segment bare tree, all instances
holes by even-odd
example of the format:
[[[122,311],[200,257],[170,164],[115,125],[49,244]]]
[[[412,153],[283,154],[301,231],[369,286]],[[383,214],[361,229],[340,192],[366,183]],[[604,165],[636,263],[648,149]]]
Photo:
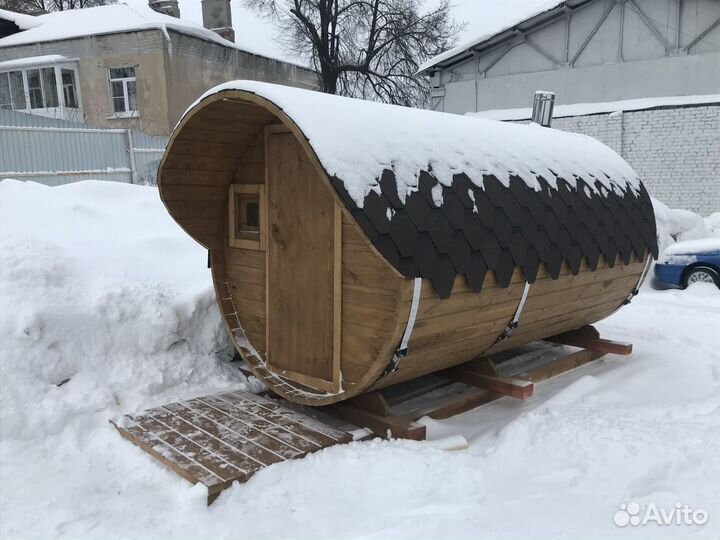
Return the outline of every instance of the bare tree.
[[[115,0],[0,0],[0,8],[23,13],[27,13],[34,14],[55,11],[60,11],[105,5],[115,3]]]
[[[275,20],[281,27],[284,46],[310,61],[320,75],[322,91],[404,105],[420,105],[426,103],[428,96],[427,81],[415,76],[420,63],[452,47],[460,27],[450,16],[450,0],[437,0],[434,8],[423,10],[423,0],[246,0],[246,5],[261,15]]]

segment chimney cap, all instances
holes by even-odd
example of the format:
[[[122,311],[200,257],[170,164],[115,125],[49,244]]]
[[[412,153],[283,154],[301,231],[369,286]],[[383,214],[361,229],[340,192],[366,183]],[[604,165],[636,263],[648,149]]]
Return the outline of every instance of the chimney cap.
[[[159,13],[177,18],[180,18],[180,11],[179,7],[178,0],[149,0],[148,4],[150,8]]]

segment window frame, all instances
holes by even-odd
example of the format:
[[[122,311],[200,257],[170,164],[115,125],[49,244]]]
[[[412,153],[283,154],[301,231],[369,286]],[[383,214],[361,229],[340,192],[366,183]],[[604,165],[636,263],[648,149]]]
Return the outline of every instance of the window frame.
[[[73,61],[68,62],[42,63],[12,66],[5,67],[0,71],[0,75],[6,76],[10,87],[11,106],[9,110],[17,111],[31,114],[44,115],[57,112],[82,113],[82,101],[79,83],[79,75],[77,63]],[[64,88],[62,82],[62,70],[73,71],[73,84],[78,107],[69,107],[66,103],[64,95]],[[31,103],[28,75],[29,71],[38,71],[42,107],[33,107]],[[46,90],[47,85],[42,74],[48,69],[52,69],[54,74],[54,89],[57,102],[57,106],[47,106],[47,96],[50,90]],[[16,107],[16,97],[11,78],[11,73],[21,73],[24,102],[24,107]]]
[[[140,116],[137,87],[137,65],[123,64],[125,65],[109,65],[106,70],[107,78],[107,83],[109,102],[109,119],[116,118],[135,118]],[[114,103],[116,98],[113,93],[113,82],[118,82],[122,83],[123,93],[123,100],[125,111],[116,112]],[[133,77],[112,77],[111,71],[115,69],[126,69],[130,67],[133,71]],[[129,81],[135,83],[135,109],[130,110],[130,100],[128,86]]]
[[[265,251],[267,242],[266,207],[265,188],[264,184],[231,184],[228,193],[228,218],[229,243],[230,247],[236,248]],[[247,216],[247,211],[242,211],[243,203],[247,209],[247,202],[257,201],[258,207],[258,228],[243,226],[242,220]]]

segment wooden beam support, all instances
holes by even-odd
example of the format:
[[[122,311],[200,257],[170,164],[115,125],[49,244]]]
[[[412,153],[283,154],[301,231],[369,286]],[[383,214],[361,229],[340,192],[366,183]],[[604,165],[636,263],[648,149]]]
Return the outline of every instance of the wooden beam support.
[[[494,393],[509,396],[518,399],[524,400],[532,396],[534,392],[534,386],[531,381],[506,377],[491,376],[476,372],[471,368],[461,366],[446,371],[443,374],[450,378],[459,382],[484,389]]]
[[[570,354],[549,363],[531,370],[523,374],[516,375],[517,377],[538,383],[574,369],[603,357],[606,353],[584,349]]]
[[[421,441],[426,439],[426,427],[414,421],[402,416],[396,416],[392,415],[384,416],[342,402],[325,407],[323,412],[327,412],[359,427],[365,427],[371,430],[377,435],[384,438],[390,437],[415,440]]]
[[[621,355],[631,355],[633,347],[631,343],[613,341],[600,338],[590,337],[581,333],[573,332],[569,332],[545,339],[545,341],[578,347],[604,353],[609,353]]]
[[[360,409],[382,416],[390,416],[390,406],[385,398],[381,393],[376,391],[363,394],[347,400],[347,404],[353,407]]]

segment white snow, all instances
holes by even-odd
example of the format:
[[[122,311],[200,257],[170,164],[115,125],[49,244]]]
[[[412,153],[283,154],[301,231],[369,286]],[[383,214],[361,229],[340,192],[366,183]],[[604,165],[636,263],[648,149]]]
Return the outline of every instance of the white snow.
[[[658,233],[657,233],[660,258],[662,260],[667,247],[677,242],[684,242],[712,237],[720,237],[720,212],[704,218],[693,212],[682,209],[673,209],[653,197],[652,202],[657,224]]]
[[[357,442],[262,470],[246,484],[233,486],[207,509],[205,488],[190,485],[118,435],[106,420],[124,412],[243,384],[244,379],[213,352],[226,349],[203,249],[187,237],[168,216],[154,188],[112,183],[84,182],[53,188],[7,180],[0,185],[0,538],[150,539],[501,538],[685,538],[716,539],[720,533],[720,291],[709,284],[695,284],[685,291],[654,291],[645,286],[632,304],[598,325],[603,336],[635,343],[632,357],[612,357],[537,386],[533,397],[523,403],[508,397],[447,421],[426,420],[431,444],[402,441]],[[672,509],[677,502],[706,510],[711,516],[706,526],[614,526],[613,513],[632,501]]]
[[[11,21],[21,30],[26,30],[34,27],[40,24],[36,17],[18,13],[0,8],[0,19]]]
[[[163,208],[156,189],[112,182],[81,182],[53,188],[34,183],[4,180],[0,184],[0,337],[2,360],[0,367],[0,435],[5,439],[30,439],[62,430],[66,423],[76,420],[88,421],[95,411],[132,409],[172,388],[172,393],[199,384],[228,384],[213,354],[229,347],[217,310],[204,250],[182,232]],[[60,387],[55,386],[69,377],[70,381]]]
[[[439,182],[446,186],[451,186],[453,175],[464,172],[474,184],[483,187],[483,174],[493,174],[507,186],[511,174],[518,174],[530,187],[539,188],[535,176],[542,176],[554,187],[557,173],[574,186],[576,174],[591,183],[597,178],[607,189],[639,189],[639,180],[631,167],[611,149],[591,137],[545,128],[535,125],[526,126],[365,101],[261,82],[240,80],[225,83],[209,90],[192,105],[189,110],[206,97],[225,90],[244,90],[264,97],[282,109],[297,125],[309,141],[326,171],[342,180],[350,195],[360,207],[370,190],[380,191],[377,182],[384,169],[393,169],[401,201],[411,191],[416,190],[420,171],[430,169]]]
[[[473,0],[471,11],[470,3],[466,0],[455,13],[470,14],[473,37],[465,40],[457,46],[429,60],[421,65],[418,71],[420,73],[459,54],[466,52],[494,36],[546,11],[553,9],[564,2],[557,0],[519,0],[499,2],[492,0],[483,1]]]
[[[220,44],[224,46],[238,49],[254,54],[271,57],[265,52],[259,49],[250,41],[244,40],[242,32],[237,32],[235,43],[228,41],[217,34],[192,21],[170,17],[154,11],[146,5],[133,2],[132,6],[122,3],[96,7],[63,11],[32,17],[37,24],[21,32],[0,39],[0,47],[4,47],[106,34],[154,29],[162,31],[165,35],[170,30]]]
[[[0,69],[4,69],[29,66],[43,64],[50,64],[69,61],[70,59],[64,56],[56,54],[51,54],[49,55],[45,55],[22,58],[23,59],[9,60],[0,62]]]
[[[713,104],[720,103],[720,94],[705,95],[657,97],[631,99],[608,102],[554,105],[553,118],[570,117],[606,113],[616,114],[626,111],[644,110],[656,107]],[[472,113],[467,113],[467,115],[481,118],[506,121],[513,120],[529,120],[532,116],[532,107],[528,108],[504,109],[494,109]]]
[[[720,236],[715,237],[711,237],[695,240],[676,243],[665,249],[665,254],[668,255],[698,254],[714,252],[720,252]]]

